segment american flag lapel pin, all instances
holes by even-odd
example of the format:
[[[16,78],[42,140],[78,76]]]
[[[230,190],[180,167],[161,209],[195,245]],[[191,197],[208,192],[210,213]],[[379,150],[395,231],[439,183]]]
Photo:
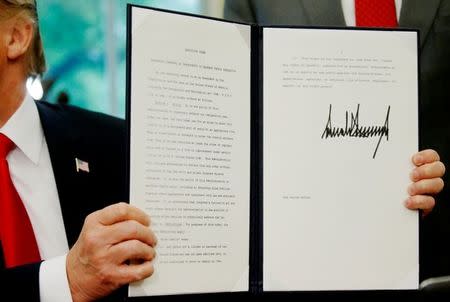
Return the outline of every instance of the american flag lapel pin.
[[[78,172],[82,171],[88,173],[90,172],[89,167],[89,163],[81,160],[77,158],[75,158],[76,167],[76,171]]]

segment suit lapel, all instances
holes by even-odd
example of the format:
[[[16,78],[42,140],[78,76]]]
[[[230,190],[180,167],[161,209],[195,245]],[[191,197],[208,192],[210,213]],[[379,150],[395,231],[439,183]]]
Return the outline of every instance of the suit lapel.
[[[335,26],[342,27],[346,25],[344,16],[342,11],[341,0],[299,0],[304,9],[309,20],[311,25],[326,26]]]
[[[425,1],[421,0],[403,0],[399,23],[401,27],[411,28],[415,28],[420,29],[420,42],[421,48],[425,42],[438,9],[440,4],[441,0],[429,0]]]
[[[83,189],[80,176],[76,173],[75,159],[78,153],[79,137],[76,127],[71,127],[70,117],[59,107],[51,108],[48,105],[37,102],[37,105],[49,152],[56,183],[65,228],[69,246],[72,246],[78,237],[85,215],[83,206],[80,200],[79,191]]]

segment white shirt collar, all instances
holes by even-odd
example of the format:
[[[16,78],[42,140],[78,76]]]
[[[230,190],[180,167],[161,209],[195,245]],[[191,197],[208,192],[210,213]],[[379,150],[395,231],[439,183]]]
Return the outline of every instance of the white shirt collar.
[[[0,133],[2,133],[15,143],[15,144],[34,164],[38,164],[42,149],[44,137],[43,129],[42,128],[37,107],[32,98],[27,94],[23,102],[17,110],[0,130]]]

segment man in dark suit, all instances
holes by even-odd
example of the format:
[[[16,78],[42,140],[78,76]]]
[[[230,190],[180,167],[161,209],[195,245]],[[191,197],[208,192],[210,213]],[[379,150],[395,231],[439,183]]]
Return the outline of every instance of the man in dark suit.
[[[121,286],[150,276],[153,272],[152,261],[156,239],[149,226],[149,217],[142,211],[125,203],[116,203],[127,200],[126,161],[125,150],[126,138],[124,121],[104,115],[64,106],[56,106],[41,102],[35,103],[26,93],[26,80],[31,75],[41,74],[46,68],[37,23],[36,4],[34,0],[0,0],[0,241],[0,300],[29,301],[91,301],[110,295]]]
[[[443,163],[448,167],[450,162],[450,121],[448,116],[450,109],[450,1],[446,0],[395,0],[395,7],[399,27],[420,29],[420,132],[421,148],[430,148],[436,150],[439,154]],[[279,1],[263,0],[225,0],[225,18],[237,21],[256,22],[261,24],[280,25],[329,26],[340,27],[356,25],[356,8],[354,0],[283,0]],[[437,199],[445,202],[438,202],[435,210],[430,216],[423,220],[423,236],[421,254],[421,279],[433,276],[450,274],[450,244],[446,238],[450,238],[450,188],[447,186]],[[407,207],[422,209],[428,211],[430,206],[435,203],[415,203],[420,199],[416,199]],[[449,178],[447,174],[443,182],[448,183]]]
[[[148,227],[150,219],[141,211],[122,203],[102,208],[127,197],[124,150],[125,140],[123,121],[73,108],[33,102],[26,92],[25,83],[28,76],[43,73],[45,66],[37,26],[36,6],[33,0],[0,0],[0,231],[3,263],[0,268],[1,295],[20,301],[91,301],[108,295],[121,286],[133,281],[140,280],[152,274],[153,270],[151,261],[154,256],[155,236]],[[413,191],[414,198],[441,190],[442,184],[440,177],[444,169],[435,152],[426,151],[415,155],[418,176]],[[426,202],[430,210],[434,202],[429,198]],[[15,215],[20,215],[20,220],[14,219]]]

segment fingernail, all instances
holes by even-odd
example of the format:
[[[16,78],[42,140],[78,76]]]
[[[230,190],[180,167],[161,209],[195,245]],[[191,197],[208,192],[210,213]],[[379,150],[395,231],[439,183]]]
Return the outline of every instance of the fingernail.
[[[410,207],[411,205],[411,201],[412,200],[408,199],[404,201],[404,205],[407,207]]]
[[[410,186],[409,186],[407,190],[409,194],[410,195],[412,195],[410,196],[414,195],[414,189],[412,185]]]
[[[417,164],[421,164],[423,160],[423,157],[420,155],[416,155],[415,158],[415,163]]]
[[[411,180],[415,181],[416,180],[419,178],[419,174],[417,170],[413,170],[410,175]]]

